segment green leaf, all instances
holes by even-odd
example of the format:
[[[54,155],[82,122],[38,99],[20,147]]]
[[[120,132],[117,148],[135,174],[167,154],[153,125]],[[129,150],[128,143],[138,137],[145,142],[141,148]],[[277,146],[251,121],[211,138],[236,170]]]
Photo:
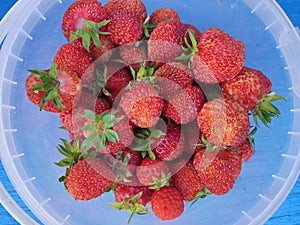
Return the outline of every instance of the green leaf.
[[[68,166],[72,163],[73,159],[71,158],[66,158],[59,161],[60,162],[55,162],[56,165],[60,167],[63,167]]]
[[[119,140],[119,138],[117,132],[113,130],[109,129],[105,129],[105,135],[109,141],[114,142],[120,141]]]
[[[95,132],[94,134],[92,134],[88,137],[82,142],[81,148],[87,150],[91,149],[97,142],[98,136]]]
[[[89,120],[96,121],[96,118],[97,116],[94,111],[86,109],[84,111],[83,117]]]
[[[88,124],[80,128],[81,130],[90,131],[94,133],[97,133],[97,129],[96,124],[92,123],[90,124]]]

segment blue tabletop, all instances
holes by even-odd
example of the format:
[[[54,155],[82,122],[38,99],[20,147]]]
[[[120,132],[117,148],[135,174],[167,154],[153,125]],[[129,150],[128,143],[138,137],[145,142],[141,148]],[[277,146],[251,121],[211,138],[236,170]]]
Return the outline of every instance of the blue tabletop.
[[[266,223],[266,225],[300,225],[300,180],[298,177],[298,180],[290,193],[287,198],[277,211]],[[279,4],[287,14],[294,25],[295,26],[300,27],[300,0],[276,0]],[[0,161],[0,180],[10,194],[16,201],[29,215],[33,216],[26,206],[18,196],[14,189],[10,183],[8,178]],[[0,205],[0,225],[16,225],[19,223],[2,207],[4,206]],[[4,16],[9,9],[13,6],[16,0],[0,0],[0,20]]]

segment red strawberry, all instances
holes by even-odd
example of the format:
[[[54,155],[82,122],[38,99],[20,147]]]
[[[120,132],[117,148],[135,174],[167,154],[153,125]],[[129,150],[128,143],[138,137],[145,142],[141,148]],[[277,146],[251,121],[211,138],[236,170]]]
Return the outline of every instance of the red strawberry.
[[[192,72],[186,65],[179,62],[174,62],[170,63],[167,63],[158,68],[153,75],[154,76],[158,77],[156,84],[159,86],[161,95],[168,99],[173,94],[174,94],[183,88],[187,87],[188,85],[192,84],[193,81]]]
[[[181,90],[178,94],[174,94],[170,99],[168,99],[164,106],[163,110],[163,114],[174,121],[175,123],[180,124],[185,124],[190,122],[194,120],[197,116],[202,107],[206,100],[203,92],[199,86],[189,85],[188,86]]]
[[[254,149],[252,145],[251,144],[248,139],[245,139],[241,144],[237,146],[237,148],[239,151],[241,155],[242,161],[245,162],[249,160],[252,156],[254,153]]]
[[[142,162],[140,166],[136,168],[136,174],[138,179],[141,184],[155,188],[158,188],[167,185],[169,180],[168,179],[169,169],[167,164],[163,161],[157,158],[153,160],[148,157],[146,157]]]
[[[124,14],[116,14],[112,19],[112,20],[108,25],[107,30],[110,34],[112,39],[116,45],[121,45],[129,43],[138,41],[142,36],[143,32],[142,26],[140,22],[134,18]]]
[[[235,39],[228,34],[218,28],[211,28],[202,33],[201,37],[197,46],[199,52],[193,56],[193,70],[195,79],[203,83],[217,83],[232,79],[240,72],[244,64],[245,55],[245,51],[243,43],[239,40]]]
[[[240,144],[247,136],[249,132],[250,128],[249,116],[247,110],[243,108],[237,103],[230,99],[218,98],[212,100],[205,103],[199,113],[198,118],[198,123],[201,131],[207,140],[211,143],[218,146],[236,146]]]
[[[175,187],[180,191],[184,201],[191,201],[197,199],[197,194],[201,192],[203,190],[204,186],[204,185],[193,165],[191,161],[185,165],[176,173],[172,176],[171,181],[171,185]]]
[[[80,160],[75,166],[71,167],[70,171],[67,175],[65,181],[65,185],[70,194],[77,200],[89,200],[97,197],[101,195],[109,189],[112,185],[114,181],[114,175],[108,166],[102,162],[98,160],[93,160],[87,159],[85,160]]]
[[[90,43],[89,52],[93,59],[97,60],[97,62],[108,62],[113,53],[113,51],[116,46],[109,35],[99,35],[100,47],[98,47],[92,42]],[[86,49],[83,45],[81,39],[77,39],[72,42],[72,45],[79,49],[80,49],[85,52],[87,50]]]
[[[71,69],[77,74],[79,78],[81,78],[83,84],[85,85],[90,83],[94,78],[94,63],[93,65],[94,60],[89,54],[88,52],[82,50],[77,48],[71,44],[65,44],[60,47],[54,58],[54,60],[57,64],[58,69],[59,68],[67,68]]]
[[[153,212],[156,216],[162,220],[172,220],[177,218],[183,213],[184,209],[184,203],[183,198],[179,190],[174,187],[163,187],[163,188],[153,193],[151,201],[151,207]]]
[[[262,97],[270,93],[272,84],[268,78],[264,74],[258,70],[253,69],[245,67],[243,67],[239,74],[234,78],[228,81],[221,83],[222,92],[225,96],[229,96],[239,103],[242,106],[248,110],[252,110],[259,102]]]
[[[68,69],[57,69],[55,62],[49,70],[30,70],[31,74],[27,77],[26,82],[26,91],[28,99],[34,104],[40,107],[41,111],[43,108],[43,110],[57,113],[58,112],[64,111],[68,112],[76,105],[80,97],[82,89],[82,85],[81,81],[78,77],[72,70]]]
[[[120,101],[119,106],[123,111],[128,118],[135,124],[140,127],[145,128],[153,126],[157,123],[160,117],[163,106],[164,101],[159,95],[156,89],[150,84],[141,81],[132,85],[132,87],[126,92],[125,92]]]
[[[152,145],[153,151],[158,158],[162,160],[167,161],[173,160],[179,156],[180,155],[181,155],[184,150],[184,138],[180,126],[177,125],[171,122],[167,125],[165,133],[166,134],[154,140],[153,144]],[[160,131],[163,124],[159,123],[156,127],[156,129],[160,129]]]
[[[130,82],[133,78],[132,76],[126,68],[120,68],[112,66],[107,67],[107,79],[104,89],[108,92],[108,96],[105,97],[107,98],[110,103],[115,105],[116,106],[122,95],[121,93],[123,93]]]
[[[280,111],[270,101],[282,100],[286,100],[281,96],[271,92],[272,83],[261,71],[245,67],[244,66],[240,73],[236,77],[231,80],[221,83],[222,94],[223,93],[225,97],[234,99],[236,101],[243,107],[248,110],[252,111],[254,117],[254,121],[258,126],[258,119],[260,119],[264,125],[268,126],[268,123],[270,123],[272,117],[280,115]]]
[[[136,20],[141,24],[143,23],[147,16],[147,12],[145,6],[141,0],[110,0],[106,3],[105,8],[109,19],[113,18],[116,14],[123,15],[128,15]]]
[[[159,24],[161,22],[174,21],[172,20],[180,21],[180,18],[177,12],[174,10],[170,8],[160,8],[156,10],[150,15],[148,23],[151,24]]]
[[[83,148],[88,149],[95,147],[99,152],[104,153],[116,153],[129,146],[133,140],[134,137],[132,128],[127,118],[119,111],[112,109],[110,109],[98,115],[94,112],[90,110],[85,110],[84,116],[86,120],[85,125],[80,129],[84,130],[84,135],[85,139],[82,144]]]
[[[148,43],[148,55],[150,60],[160,62],[172,62],[174,58],[175,58],[182,54],[183,50],[181,44],[183,40],[182,39],[186,33],[186,29],[183,24],[179,21],[175,21],[163,22],[159,23],[155,29],[151,33]]]
[[[120,55],[126,66],[131,67],[137,72],[141,67],[142,63],[147,60],[147,54],[146,50],[144,50],[142,45],[140,45],[136,46],[136,43],[131,43],[124,45],[120,46]]]
[[[121,202],[125,200],[126,198],[130,198],[129,199],[133,197],[139,193],[142,192],[142,195],[137,199],[135,200],[139,203],[145,206],[149,201],[151,199],[152,191],[148,187],[144,186],[143,186],[137,182],[133,181],[135,182],[130,182],[127,184],[121,183],[117,183],[114,188],[114,193],[116,202]]]
[[[195,168],[198,172],[199,177],[203,182],[208,190],[213,194],[220,195],[226,194],[227,192],[231,190],[237,178],[240,173],[242,166],[242,160],[239,151],[220,149],[222,150],[217,150],[210,152],[199,151],[194,158],[193,164]]]
[[[146,214],[150,214],[145,206],[151,198],[152,192],[148,187],[142,186],[137,182],[136,183],[135,181],[130,183],[124,184],[117,183],[113,189],[115,197],[116,202],[110,203],[111,207],[118,210],[125,210],[130,212],[131,214],[128,220],[129,224],[134,214],[138,214],[141,215]]]
[[[100,115],[101,114],[105,111],[111,108],[109,103],[104,98],[98,97],[96,100],[94,107],[94,113],[95,111],[96,115]]]
[[[95,0],[90,0],[88,1],[77,1],[71,4],[66,11],[63,17],[62,24],[62,29],[66,38],[70,41],[73,32],[74,33],[79,30],[83,31],[87,31],[84,34],[89,35],[88,37],[93,39],[89,32],[92,27],[91,28],[87,26],[86,21],[97,23],[104,22],[107,16],[105,8],[102,5],[99,1]],[[96,35],[99,31],[98,29],[102,30],[103,31],[105,30],[104,25],[101,29],[100,26],[97,30],[94,31]]]

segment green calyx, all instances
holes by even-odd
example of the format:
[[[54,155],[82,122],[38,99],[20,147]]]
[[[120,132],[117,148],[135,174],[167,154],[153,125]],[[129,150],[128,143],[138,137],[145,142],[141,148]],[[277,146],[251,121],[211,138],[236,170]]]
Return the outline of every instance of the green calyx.
[[[42,82],[43,83],[35,85],[32,89],[32,91],[44,91],[44,94],[42,99],[40,103],[40,110],[42,110],[49,100],[52,100],[55,105],[62,109],[64,108],[62,103],[60,99],[59,93],[60,81],[56,79],[57,69],[57,65],[55,62],[51,65],[49,73],[43,70],[27,70],[33,74],[37,74]]]
[[[95,77],[94,81],[90,84],[90,88],[94,96],[98,96],[99,94],[99,90],[106,96],[111,96],[110,92],[106,89],[107,82],[108,80],[108,72],[107,67],[104,63],[103,65],[102,63],[101,68],[97,68],[95,71]]]
[[[154,83],[155,81],[155,77],[153,75],[156,69],[157,68],[153,65],[146,66],[146,62],[143,62],[141,65],[140,69],[136,72],[131,66],[130,69],[131,73],[135,81],[136,80],[150,80],[150,83]]]
[[[193,66],[193,57],[197,54],[199,53],[198,46],[197,48],[198,43],[193,30],[189,29],[186,32],[186,33],[183,40],[186,47],[185,48],[182,42],[182,47],[184,51],[181,55],[175,58],[174,60],[178,61],[182,61],[187,62],[189,68],[192,68]],[[189,39],[187,38],[188,36],[189,38]]]
[[[163,187],[171,185],[170,184],[171,173],[168,173],[167,175],[163,172],[161,172],[161,177],[159,179],[156,177],[152,176],[152,178],[153,182],[150,185],[149,189],[155,190],[159,190]]]
[[[103,114],[97,115],[91,110],[85,110],[84,113],[83,117],[89,121],[91,121],[86,125],[82,127],[81,126],[81,130],[89,132],[90,134],[82,143],[82,148],[86,151],[90,149],[95,146],[97,151],[105,148],[106,146],[107,140],[112,142],[116,142],[120,140],[119,139],[117,132],[112,129],[114,125],[121,121],[124,117],[125,116],[117,117],[116,116],[117,110],[106,112],[101,113]]]
[[[286,101],[286,99],[280,95],[278,95],[274,93],[270,93],[269,95],[264,96],[256,106],[253,111],[253,118],[255,123],[259,128],[258,120],[260,120],[265,126],[269,127],[269,123],[271,123],[272,119],[272,117],[277,117],[281,114],[279,110],[272,102],[279,100],[283,100]]]
[[[191,203],[190,207],[191,207],[200,199],[206,198],[207,197],[213,194],[209,192],[207,188],[205,188],[203,189],[195,195],[194,199],[193,199],[189,202]]]
[[[130,198],[126,198],[121,202],[114,202],[110,203],[110,206],[115,209],[120,210],[125,210],[131,213],[131,214],[128,220],[128,224],[129,224],[135,214],[141,215],[145,215],[150,213],[149,212],[145,206],[137,201],[142,195],[143,193],[142,191]]]
[[[88,20],[84,20],[84,23],[86,27],[86,29],[80,29],[75,32],[72,33],[70,37],[70,42],[72,42],[78,38],[82,38],[82,43],[84,47],[88,52],[90,51],[90,47],[91,41],[92,40],[96,47],[100,48],[101,46],[99,35],[101,34],[104,35],[108,35],[111,33],[107,32],[103,32],[99,30],[102,27],[107,25],[110,21],[111,20],[106,20],[99,22],[99,23]]]
[[[130,159],[130,155],[129,153],[124,156],[126,157],[122,157],[122,155],[123,151],[119,151],[116,155],[116,157],[111,159],[109,162],[110,167],[111,167],[114,172],[116,176],[116,181],[123,181],[127,183],[132,182],[128,178],[132,177],[132,173],[128,170],[127,165],[128,167]]]
[[[89,158],[92,159],[96,158],[96,152],[89,152],[89,153],[82,151],[82,147],[81,149],[79,138],[75,137],[72,143],[64,139],[61,139],[62,143],[57,146],[58,151],[63,155],[66,157],[58,162],[55,162],[56,165],[60,167],[67,167],[65,175],[60,177],[59,180],[61,182],[65,182],[65,180],[70,171],[70,168],[77,164],[79,162],[78,161]]]
[[[154,141],[153,138],[159,138],[165,135],[161,130],[156,129],[152,127],[148,128],[136,128],[134,134],[136,138],[135,139],[134,144],[132,148],[132,150],[136,151],[140,151],[143,158],[144,158],[148,155],[152,160],[155,160],[157,158],[152,150],[152,145]]]

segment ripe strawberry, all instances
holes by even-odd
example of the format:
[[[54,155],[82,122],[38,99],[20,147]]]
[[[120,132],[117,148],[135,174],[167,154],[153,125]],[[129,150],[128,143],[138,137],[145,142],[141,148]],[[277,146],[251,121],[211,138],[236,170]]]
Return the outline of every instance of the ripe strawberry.
[[[175,159],[180,155],[181,155],[184,150],[184,138],[180,126],[177,125],[171,122],[167,125],[166,129],[165,134],[160,137],[155,139],[152,145],[153,151],[156,156],[160,159],[166,161],[174,160]],[[156,126],[156,129],[161,129],[162,125],[164,124],[160,123]]]
[[[132,128],[127,118],[119,111],[112,109],[110,109],[97,116],[93,111],[89,110],[85,110],[84,117],[86,120],[85,125],[80,129],[84,130],[83,134],[86,139],[83,141],[82,146],[85,149],[96,148],[99,152],[104,153],[116,153],[129,146],[132,142],[134,137]]]
[[[197,199],[197,194],[201,192],[203,190],[204,186],[204,185],[193,165],[194,164],[190,161],[185,165],[176,173],[172,176],[170,184],[175,187],[180,191],[184,201],[191,201]]]
[[[110,0],[106,3],[105,8],[109,19],[113,18],[116,14],[123,15],[128,15],[136,20],[141,24],[143,23],[147,16],[147,12],[145,6],[141,0]]]
[[[272,83],[261,71],[245,67],[244,67],[237,76],[231,80],[221,83],[222,94],[223,93],[225,97],[229,97],[233,99],[239,103],[243,107],[248,110],[251,110],[253,114],[255,123],[258,124],[258,118],[262,121],[264,125],[268,126],[271,121],[271,117],[278,116],[280,115],[280,111],[270,102],[272,101],[281,100],[285,100],[283,97],[274,93],[270,93],[271,91]]]
[[[132,87],[126,92],[125,92],[120,101],[119,106],[123,111],[128,118],[135,124],[140,127],[145,128],[153,126],[157,123],[160,117],[163,106],[164,101],[159,95],[156,89],[152,85],[147,83],[143,81],[141,81],[132,85]]]
[[[188,68],[185,64],[178,62],[170,62],[172,63],[167,63],[158,68],[153,75],[154,76],[158,77],[157,82],[156,80],[156,85],[158,85],[160,89],[160,93],[164,98],[169,99],[170,96],[175,93],[193,83],[193,77],[191,69]]]
[[[90,83],[94,78],[94,63],[93,65],[94,60],[89,54],[87,51],[81,51],[83,50],[77,48],[71,44],[65,44],[60,47],[54,58],[54,60],[57,64],[58,69],[59,68],[69,68],[73,70],[82,81],[83,85],[86,85]]]
[[[153,212],[156,216],[162,220],[172,220],[177,218],[183,213],[184,209],[184,203],[183,198],[179,190],[174,187],[163,187],[163,188],[154,192],[152,196],[151,203],[151,207]]]
[[[95,42],[91,42],[89,48],[89,53],[95,61],[96,59],[97,61],[98,62],[108,62],[113,53],[113,51],[116,46],[109,35],[99,35],[100,47],[98,47],[93,43]],[[84,52],[86,52],[86,49],[82,43],[81,39],[77,39],[72,42],[72,45],[79,49],[80,49]]]
[[[191,85],[189,85],[183,89],[178,93],[173,95],[170,99],[168,99],[164,106],[163,110],[163,114],[174,121],[175,123],[180,124],[185,124],[190,122],[194,120],[197,116],[202,107],[206,100],[203,92],[199,86]]]
[[[258,103],[262,97],[270,93],[272,84],[270,80],[261,72],[257,70],[245,67],[243,67],[239,74],[234,78],[228,81],[221,83],[222,92],[225,96],[229,96],[239,103],[240,105],[248,110],[252,110]]]
[[[139,193],[142,192],[142,195],[138,198],[135,200],[139,203],[145,206],[149,201],[151,199],[152,193],[153,191],[148,188],[149,187],[143,186],[136,181],[132,181],[134,182],[129,182],[128,184],[120,183],[116,183],[116,184],[113,190],[116,202],[121,202],[129,198],[129,199],[133,197]]]
[[[242,108],[239,104],[234,101],[230,99],[218,98],[212,100],[205,103],[199,113],[198,118],[198,124],[202,133],[207,140],[211,143],[218,146],[236,146],[240,144],[247,136],[250,129],[250,125],[248,113],[246,109]]]
[[[242,166],[242,160],[239,152],[232,150],[221,149],[210,152],[200,151],[194,156],[193,164],[198,173],[199,177],[206,187],[212,194],[221,195],[225,194],[232,189],[235,182],[237,178],[240,173]]]
[[[136,175],[140,183],[151,188],[160,188],[168,184],[169,180],[168,173],[169,175],[169,169],[167,164],[163,161],[157,158],[153,161],[150,157],[146,157],[142,162],[140,166],[136,168]]]
[[[120,210],[125,210],[130,212],[131,214],[128,220],[128,224],[129,224],[134,214],[144,215],[145,214],[149,214],[149,213],[146,207],[145,207],[152,195],[152,190],[148,189],[148,187],[142,186],[137,182],[133,181],[133,182],[125,184],[123,184],[117,183],[113,189],[115,197],[116,202],[110,203],[110,206],[115,209]]]
[[[136,46],[136,43],[130,43],[128,44],[127,44],[120,46],[120,55],[122,59],[127,67],[132,67],[137,73],[141,67],[142,63],[147,60],[147,54],[146,50],[144,50],[143,46],[144,42],[140,45]]]
[[[63,111],[69,111],[75,106],[79,99],[81,94],[82,89],[82,85],[81,81],[78,77],[72,70],[68,69],[57,69],[55,62],[49,70],[28,70],[32,73],[26,78],[26,91],[28,99],[34,104],[40,107],[40,110],[44,109],[43,110],[57,113]]]
[[[103,93],[107,95],[106,98],[110,103],[115,105],[116,107],[122,95],[121,93],[123,93],[130,82],[133,78],[132,76],[126,68],[123,68],[119,69],[118,67],[110,66],[107,69],[107,79],[106,83],[104,87],[108,93],[109,94]]]
[[[70,194],[77,200],[89,200],[97,197],[101,195],[105,192],[110,189],[114,181],[114,175],[108,166],[104,163],[98,160],[84,159],[86,160],[80,160],[77,164],[72,167],[66,177],[65,181],[65,185]]]
[[[156,27],[151,33],[148,43],[148,55],[150,60],[160,62],[172,62],[174,58],[175,58],[182,54],[183,50],[181,44],[183,40],[182,39],[186,33],[186,29],[183,24],[179,21],[175,21],[163,22],[159,23]]]
[[[142,37],[143,31],[141,23],[136,19],[127,15],[123,14],[115,14],[110,23],[108,25],[107,30],[110,34],[111,39],[113,40],[116,45],[121,45],[137,41]]]
[[[242,161],[245,162],[249,160],[252,156],[254,153],[254,149],[252,145],[251,144],[248,139],[245,139],[245,140],[241,142],[241,144],[237,146],[237,150],[238,149],[240,154],[241,154]]]
[[[222,82],[233,78],[238,75],[242,68],[244,64],[245,55],[245,51],[243,43],[239,40],[235,39],[228,34],[218,28],[211,28],[202,33],[201,37],[197,46],[198,53],[193,56],[193,70],[195,79],[203,83],[209,83],[209,84]]]
[[[101,28],[97,26],[97,30],[94,29],[94,27],[89,27],[87,21],[94,24],[100,23],[106,20],[107,15],[105,9],[99,1],[93,0],[86,1],[77,1],[71,4],[66,11],[63,17],[62,24],[62,29],[67,40],[70,41],[72,34],[78,32],[79,30],[82,32],[84,31],[85,35],[88,35],[89,42],[91,38],[94,39],[90,32],[95,32],[92,34],[97,34],[101,31],[105,31],[106,21]]]
[[[156,25],[160,23],[161,22],[174,21],[172,20],[180,21],[180,18],[177,12],[174,10],[170,8],[160,8],[156,10],[150,15],[148,23],[151,24],[156,24]]]

